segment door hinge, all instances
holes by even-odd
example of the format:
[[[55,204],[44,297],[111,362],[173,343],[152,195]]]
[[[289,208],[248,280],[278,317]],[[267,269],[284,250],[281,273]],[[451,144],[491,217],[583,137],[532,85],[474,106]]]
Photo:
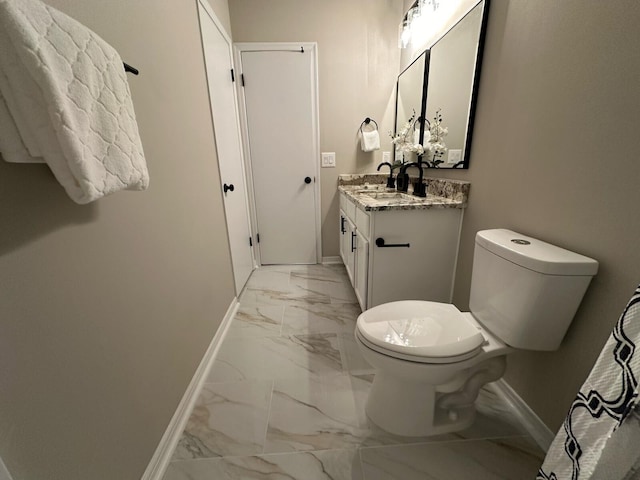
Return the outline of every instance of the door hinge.
[[[231,78],[232,82],[235,82],[235,78],[234,69],[231,69]]]
[[[259,232],[256,236],[257,240],[257,243],[260,243],[260,237]]]
[[[252,238],[250,235],[249,240],[249,244],[251,248],[253,245]]]
[[[241,84],[244,88],[245,84],[245,80],[244,75],[245,74],[241,73]]]

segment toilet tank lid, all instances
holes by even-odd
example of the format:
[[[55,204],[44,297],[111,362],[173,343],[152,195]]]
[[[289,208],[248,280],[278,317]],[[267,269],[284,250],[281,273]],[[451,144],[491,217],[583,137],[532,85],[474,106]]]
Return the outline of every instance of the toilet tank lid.
[[[476,244],[497,255],[518,265],[540,273],[552,275],[581,276],[592,276],[596,274],[598,269],[598,262],[593,259],[519,233],[504,229],[480,230],[476,235]]]

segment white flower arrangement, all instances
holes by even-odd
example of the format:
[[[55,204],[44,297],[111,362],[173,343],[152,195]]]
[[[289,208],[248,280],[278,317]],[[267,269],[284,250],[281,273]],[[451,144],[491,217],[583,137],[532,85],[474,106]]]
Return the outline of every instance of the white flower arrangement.
[[[443,138],[448,134],[448,127],[442,127],[442,120],[441,109],[438,108],[432,122],[426,121],[427,124],[424,133],[423,144],[416,143],[414,131],[418,120],[415,116],[415,110],[398,134],[394,136],[391,132],[389,134],[392,138],[391,142],[397,146],[397,149],[403,152],[410,152],[419,155],[425,155],[425,161],[430,163],[432,167],[436,167],[443,162],[442,158],[448,150]]]
[[[415,142],[415,137],[414,132],[416,120],[414,111],[412,115],[404,125],[398,134],[394,136],[392,132],[388,132],[391,137],[391,142],[397,146],[397,149],[403,152],[411,152],[421,156],[424,152],[424,147],[419,143]]]
[[[427,121],[428,129],[425,129],[423,142],[425,143],[426,161],[430,162],[433,167],[437,167],[440,163],[445,163],[440,159],[444,156],[448,149],[444,141],[444,137],[448,134],[448,127],[442,127],[442,120],[441,109],[437,109],[432,123]]]

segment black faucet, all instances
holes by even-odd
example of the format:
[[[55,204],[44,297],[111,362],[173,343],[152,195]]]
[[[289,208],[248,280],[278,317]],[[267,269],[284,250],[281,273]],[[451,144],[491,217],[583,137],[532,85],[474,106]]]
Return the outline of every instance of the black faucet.
[[[387,162],[382,162],[384,163],[379,164],[377,168],[377,171],[381,171],[380,170],[383,166],[387,166],[390,168],[390,172],[389,176],[387,180],[387,187],[390,188],[395,188],[395,180],[393,176],[393,167],[391,163]]]
[[[423,183],[423,166],[429,166],[421,161],[404,164],[401,168],[398,178],[399,189],[404,192],[407,191],[409,182],[408,177],[406,170],[411,167],[416,167],[419,171],[419,176],[418,180],[414,184],[414,195],[422,197],[426,197],[426,184]],[[399,184],[402,183],[402,186]]]
[[[417,167],[419,166],[417,162],[407,163],[403,164],[398,175],[398,190],[403,192],[407,192],[409,183],[409,177],[405,170],[411,167]]]

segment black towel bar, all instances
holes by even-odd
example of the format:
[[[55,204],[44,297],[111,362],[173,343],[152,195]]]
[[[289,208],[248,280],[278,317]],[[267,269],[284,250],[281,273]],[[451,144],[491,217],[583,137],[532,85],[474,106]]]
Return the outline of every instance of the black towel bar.
[[[410,248],[410,243],[400,244],[386,244],[384,239],[380,237],[377,237],[375,241],[376,246],[380,248],[394,248],[403,247]]]
[[[137,75],[139,74],[139,70],[123,62],[123,64],[125,72],[129,72],[135,75]]]

